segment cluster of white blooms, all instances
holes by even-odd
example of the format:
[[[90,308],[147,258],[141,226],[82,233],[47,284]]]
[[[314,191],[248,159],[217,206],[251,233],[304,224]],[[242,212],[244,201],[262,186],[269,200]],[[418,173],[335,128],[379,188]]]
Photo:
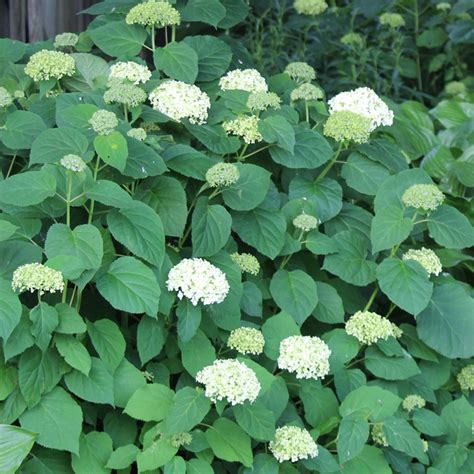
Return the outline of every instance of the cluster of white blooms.
[[[139,127],[138,128],[134,128],[130,129],[127,133],[127,137],[128,136],[135,139],[139,141],[144,141],[147,137],[147,133],[143,128]]]
[[[140,83],[146,83],[151,77],[151,72],[147,66],[136,63],[132,61],[125,62],[119,62],[111,66],[110,71],[109,79],[115,80],[128,81],[136,86]]]
[[[73,154],[67,154],[60,159],[60,164],[66,169],[75,172],[83,172],[87,169],[87,165],[81,157]]]
[[[242,138],[246,144],[251,144],[262,141],[263,139],[258,127],[259,122],[259,118],[253,115],[249,116],[245,115],[239,115],[236,119],[228,121],[223,122],[222,125],[227,134],[234,135],[238,136]]]
[[[281,463],[287,461],[296,462],[302,459],[314,458],[314,457],[318,456],[318,448],[310,433],[305,429],[294,426],[283,426],[285,427],[278,428],[275,433],[275,439],[269,443],[269,449],[280,464]]]
[[[25,94],[23,90],[16,90],[15,89],[14,94],[15,99],[21,99],[25,97]]]
[[[299,100],[309,101],[312,100],[319,100],[323,99],[324,95],[323,91],[317,86],[308,83],[304,83],[293,90],[290,95],[291,102],[295,102]]]
[[[305,62],[292,62],[287,65],[284,71],[287,74],[294,80],[298,82],[308,83],[316,78],[316,72],[314,68]]]
[[[401,337],[401,330],[393,324],[387,319],[373,312],[367,311],[358,311],[347,321],[345,327],[347,334],[354,336],[362,344],[370,345],[380,340],[387,340],[390,336],[397,337]]]
[[[445,85],[445,90],[446,94],[453,96],[461,95],[465,94],[467,90],[466,86],[463,82],[457,81],[451,81]]]
[[[40,295],[42,295],[47,292],[54,293],[58,291],[61,292],[64,288],[64,280],[61,272],[50,268],[40,263],[33,263],[31,264],[26,264],[19,267],[14,271],[12,281],[12,290],[20,292],[28,291],[31,292],[38,291]]]
[[[256,69],[236,69],[229,72],[219,80],[219,85],[222,90],[242,90],[255,93],[258,92],[268,92],[268,86],[266,81]]]
[[[23,71],[35,81],[44,81],[52,79],[58,80],[66,76],[72,76],[75,72],[75,61],[73,56],[62,52],[57,51],[41,50],[31,56]]]
[[[188,118],[191,124],[202,124],[206,122],[208,115],[208,111],[211,105],[209,96],[194,85],[187,84],[183,82],[174,80],[169,80],[162,83],[150,93],[149,99],[154,109],[179,122],[184,118]]]
[[[349,46],[352,46],[363,47],[364,43],[363,37],[359,34],[354,32],[350,32],[342,36],[340,40],[342,44]]]
[[[312,378],[316,379],[320,378],[323,379],[329,372],[329,359],[331,351],[325,342],[318,337],[304,336],[291,336],[282,340],[280,344],[279,355],[277,363],[279,368],[288,370],[291,373],[295,373],[298,379],[304,378],[308,379]]]
[[[371,434],[372,440],[373,438],[374,443],[382,446],[386,447],[390,446],[385,435],[383,431],[383,423],[375,423],[372,427]]]
[[[403,409],[409,412],[415,410],[413,409],[422,408],[426,405],[426,401],[420,396],[415,394],[411,394],[406,396],[403,401],[402,404]]]
[[[79,37],[77,34],[69,32],[64,32],[66,33],[59,34],[55,36],[55,39],[53,44],[56,49],[74,47],[78,43]]]
[[[126,24],[139,24],[148,27],[161,27],[179,25],[181,21],[180,12],[166,1],[149,0],[132,7],[126,16]]]
[[[13,104],[13,98],[6,88],[2,87],[0,87],[0,107],[8,107]]]
[[[436,210],[443,202],[445,197],[443,193],[434,185],[430,184],[416,184],[409,187],[402,195],[401,200],[405,206],[412,207],[418,210],[427,212]]]
[[[388,126],[392,125],[394,116],[393,112],[377,95],[373,90],[367,87],[361,87],[354,90],[343,92],[338,94],[328,101],[329,111],[332,114],[338,111],[348,111],[368,118],[372,120],[371,132],[380,126]]]
[[[191,444],[193,438],[191,433],[186,432],[181,432],[183,433],[176,434],[171,437],[170,443],[173,447],[178,448]]]
[[[405,21],[402,15],[396,13],[392,13],[386,12],[388,13],[383,13],[379,18],[380,24],[383,25],[388,26],[394,29],[400,28],[401,27],[405,25]]]
[[[242,404],[247,400],[253,403],[259,395],[261,386],[254,371],[238,360],[232,359],[218,359],[211,365],[204,368],[196,374],[196,380],[205,386],[205,395],[215,403],[221,400],[225,400],[232,405]]]
[[[293,225],[294,227],[303,231],[308,232],[312,230],[317,228],[320,222],[316,217],[302,213],[293,219]]]
[[[254,328],[246,327],[241,327],[231,331],[227,342],[227,346],[243,354],[249,354],[258,355],[262,353],[265,344],[265,340],[262,332]]]
[[[269,108],[272,108],[276,109],[280,108],[281,100],[278,95],[272,92],[256,92],[250,94],[247,102],[247,106],[250,110],[255,111],[263,111]]]
[[[205,305],[217,304],[223,302],[229,291],[229,284],[225,274],[219,269],[206,260],[199,258],[186,258],[176,265],[170,270],[166,284],[169,291],[177,291],[177,295],[180,300],[184,297],[189,299],[194,306],[201,302]]]
[[[457,376],[457,380],[462,390],[470,391],[474,391],[474,363],[466,366],[459,372]]]
[[[226,187],[231,185],[235,183],[239,180],[240,176],[240,172],[236,165],[229,163],[219,162],[209,168],[206,173],[206,181],[210,187]]]
[[[299,14],[310,15],[317,15],[322,13],[329,7],[325,0],[294,0],[294,7]]]
[[[103,98],[105,103],[109,104],[114,103],[122,104],[131,107],[135,107],[145,102],[147,98],[146,92],[142,89],[132,84],[122,83],[114,83],[104,94]]]
[[[94,113],[88,123],[90,124],[92,128],[97,134],[102,135],[109,135],[118,125],[118,120],[115,113],[102,109],[100,109]]]
[[[436,8],[438,11],[442,11],[444,12],[449,11],[452,7],[452,5],[450,3],[446,2],[441,2],[436,4]]]
[[[230,255],[231,259],[238,265],[242,273],[248,273],[252,275],[257,275],[260,270],[260,265],[257,259],[254,255],[247,253],[238,254],[237,252]]]
[[[442,271],[442,265],[439,258],[433,250],[422,247],[421,249],[410,249],[403,255],[402,260],[414,260],[420,263],[424,267],[428,274],[432,274],[437,275]]]
[[[359,114],[348,111],[337,111],[330,115],[324,125],[323,131],[324,135],[334,139],[336,142],[342,142],[351,141],[358,144],[366,143],[369,140],[372,129],[372,120],[369,118]]]

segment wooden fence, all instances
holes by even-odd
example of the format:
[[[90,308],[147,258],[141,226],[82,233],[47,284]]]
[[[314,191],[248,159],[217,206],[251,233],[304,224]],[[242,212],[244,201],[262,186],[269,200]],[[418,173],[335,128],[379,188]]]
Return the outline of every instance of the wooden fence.
[[[80,11],[96,2],[96,0],[0,0],[0,37],[7,37],[27,42],[49,39],[62,32],[82,32],[92,17],[85,15],[77,15]]]

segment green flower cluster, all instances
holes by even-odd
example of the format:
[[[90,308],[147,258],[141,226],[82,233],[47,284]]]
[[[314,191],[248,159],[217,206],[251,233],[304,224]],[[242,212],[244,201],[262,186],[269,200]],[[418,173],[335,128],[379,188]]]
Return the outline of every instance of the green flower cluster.
[[[26,291],[33,292],[38,291],[40,296],[48,292],[53,293],[58,292],[62,292],[64,288],[64,279],[61,272],[48,267],[40,263],[32,263],[20,266],[14,271],[12,281],[12,289],[21,293]]]
[[[372,427],[371,434],[372,440],[373,440],[375,444],[382,446],[386,447],[390,446],[385,435],[383,431],[383,423],[375,423]]]
[[[323,131],[324,135],[332,138],[338,142],[345,142],[349,141],[359,144],[365,143],[369,140],[372,127],[372,120],[369,118],[353,112],[341,110],[335,112],[330,115],[324,125]]]
[[[446,94],[453,96],[461,95],[465,94],[467,90],[466,86],[463,82],[457,81],[451,81],[445,85],[445,90]]]
[[[165,1],[148,0],[133,7],[131,9],[126,16],[126,20],[127,24],[139,24],[148,27],[162,27],[179,25],[181,21],[181,17],[179,11],[175,9],[172,5]]]
[[[135,107],[145,102],[147,98],[146,92],[142,89],[132,84],[122,83],[114,83],[104,94],[104,100],[106,104],[116,103],[125,105],[128,107]]]
[[[305,429],[295,426],[284,426],[277,429],[275,433],[275,439],[269,443],[269,448],[275,458],[281,463],[286,461],[290,461],[294,463],[302,459],[314,458],[314,457],[318,456],[318,448],[310,433]]]
[[[262,141],[263,138],[258,128],[259,118],[253,115],[248,116],[246,115],[239,115],[236,119],[228,121],[223,122],[222,126],[227,134],[234,135],[242,138],[246,144],[251,144]]]
[[[81,157],[73,154],[68,154],[61,158],[60,163],[64,168],[73,172],[83,172],[87,169],[87,165]]]
[[[109,135],[118,125],[118,120],[115,113],[102,109],[94,113],[89,121],[89,123],[95,132],[100,135]]]
[[[171,437],[171,441],[170,442],[173,447],[178,448],[189,445],[192,442],[193,438],[192,434],[191,434],[187,432],[181,432],[183,433],[176,434]]]
[[[302,213],[295,217],[292,222],[294,227],[303,231],[308,232],[312,230],[317,228],[320,222],[316,217]]]
[[[138,128],[134,128],[130,129],[127,133],[127,137],[128,136],[135,139],[139,141],[144,141],[147,137],[147,133],[143,128],[139,127]]]
[[[232,259],[239,267],[242,273],[248,273],[252,275],[257,275],[260,270],[260,265],[256,257],[248,253],[244,253],[240,254],[236,252],[230,255]]]
[[[226,187],[231,185],[235,183],[239,180],[240,176],[240,172],[236,165],[229,163],[219,162],[207,170],[206,175],[206,181],[210,187]]]
[[[430,184],[416,184],[409,187],[402,195],[401,200],[404,205],[408,207],[412,207],[420,211],[428,212],[436,210],[443,202],[445,197],[443,193],[434,185]]]
[[[295,10],[300,14],[309,15],[313,16],[318,15],[324,12],[328,7],[328,5],[325,0],[294,0],[294,6]]]
[[[13,98],[6,88],[2,87],[0,87],[0,107],[8,107],[13,104]]]
[[[262,353],[265,344],[265,340],[262,332],[256,329],[248,327],[241,327],[231,331],[227,343],[228,347],[237,351],[243,354],[249,354],[258,355]]]
[[[305,62],[292,62],[287,65],[284,71],[287,74],[294,80],[298,82],[308,83],[316,78],[316,72],[314,68]]]
[[[380,24],[395,29],[399,28],[405,25],[405,21],[402,15],[395,13],[383,13],[379,18]]]
[[[462,390],[470,391],[474,391],[474,364],[470,364],[465,367],[461,370],[457,376],[457,380]]]
[[[65,32],[66,33],[59,34],[55,36],[55,39],[53,44],[56,49],[65,48],[75,47],[79,40],[79,36],[75,33]]]
[[[57,51],[41,50],[31,56],[24,70],[27,75],[31,77],[35,81],[44,81],[52,79],[58,80],[67,76],[72,76],[75,72],[75,61],[72,55]]]
[[[306,83],[299,86],[292,91],[290,95],[291,102],[295,102],[299,100],[309,101],[312,100],[320,100],[324,98],[324,94],[322,90],[317,86],[312,84]]]
[[[359,34],[354,32],[350,32],[342,36],[340,40],[342,44],[349,46],[352,46],[362,48],[364,44],[364,42],[363,37]]]
[[[366,311],[358,311],[347,321],[345,326],[347,334],[354,336],[361,344],[370,345],[380,340],[386,340],[390,337],[398,337],[400,335],[400,330],[387,319],[374,312]]]
[[[414,260],[420,263],[425,269],[429,275],[433,274],[437,276],[442,270],[442,265],[440,260],[434,251],[428,249],[424,248],[418,249],[410,249],[403,255],[402,260]]]
[[[424,408],[426,404],[426,401],[420,396],[415,394],[411,394],[406,396],[403,401],[402,404],[403,409],[409,412],[413,411],[415,409]]]
[[[280,108],[281,100],[278,95],[272,92],[264,92],[262,91],[260,92],[251,93],[247,101],[247,106],[250,110],[255,111],[263,111],[269,108],[273,108],[276,109]]]
[[[436,8],[438,11],[442,11],[444,12],[449,11],[452,7],[452,5],[450,3],[446,2],[441,2],[436,4]]]

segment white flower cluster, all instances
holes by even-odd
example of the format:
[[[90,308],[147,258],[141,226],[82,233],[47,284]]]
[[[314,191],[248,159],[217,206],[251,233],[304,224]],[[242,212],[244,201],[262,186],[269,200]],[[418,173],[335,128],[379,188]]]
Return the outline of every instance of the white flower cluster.
[[[179,25],[181,21],[180,13],[170,4],[166,1],[149,0],[142,3],[140,3],[131,8],[125,19],[127,24],[139,24],[148,27],[161,27]]]
[[[194,306],[201,302],[205,305],[217,304],[223,302],[229,291],[229,284],[225,274],[219,269],[206,260],[199,258],[186,258],[176,265],[170,270],[166,284],[169,291],[177,291],[177,295],[180,300],[184,297],[189,299]]]
[[[275,433],[275,439],[269,443],[269,449],[280,464],[281,463],[287,461],[296,462],[302,459],[314,458],[314,457],[318,456],[318,448],[310,433],[305,429],[300,428],[296,426],[283,426],[285,427],[278,428]]]
[[[402,404],[403,409],[409,412],[414,411],[412,410],[422,408],[426,405],[426,401],[420,396],[415,394],[411,394],[406,396],[403,401]]]
[[[317,228],[320,222],[316,217],[302,213],[293,219],[293,226],[298,229],[302,230],[304,232],[308,232],[312,230]]]
[[[260,263],[254,255],[247,253],[242,253],[240,254],[236,252],[231,254],[230,255],[231,259],[238,265],[242,273],[248,273],[252,275],[258,275],[260,268]]]
[[[69,32],[64,32],[66,33],[59,34],[55,36],[55,39],[53,44],[56,49],[65,48],[70,48],[76,46],[79,40],[79,36],[77,34]]]
[[[0,86],[0,107],[8,107],[13,104],[13,98],[6,88]]]
[[[322,379],[330,372],[329,359],[331,351],[325,342],[318,337],[304,336],[296,336],[288,337],[282,340],[280,344],[279,355],[277,363],[279,368],[288,370],[291,373],[295,373],[298,379],[304,378],[308,379],[312,378],[316,379],[320,378]]]
[[[229,163],[219,162],[209,168],[206,173],[206,181],[210,187],[226,187],[231,185],[237,182],[240,177],[240,173],[238,168],[233,164]]]
[[[328,101],[330,115],[331,114],[338,111],[347,111],[364,116],[372,120],[371,132],[380,126],[388,126],[392,125],[394,116],[393,112],[377,95],[373,90],[367,87],[361,87],[354,90],[343,92],[338,94]]]
[[[255,93],[251,93],[247,101],[247,106],[250,110],[255,111],[263,111],[269,108],[280,109],[281,100],[278,95],[272,92],[257,92]]]
[[[401,336],[401,331],[387,319],[373,312],[365,311],[358,311],[347,320],[345,327],[347,334],[354,336],[361,344],[371,345],[379,340],[387,340],[390,336],[397,337]]]
[[[109,79],[116,80],[127,81],[137,86],[140,83],[146,83],[151,77],[151,72],[148,67],[131,61],[125,62],[119,62],[111,66],[110,71]]]
[[[24,69],[25,74],[31,77],[35,81],[44,81],[52,79],[58,80],[66,76],[72,76],[75,72],[75,61],[73,56],[62,52],[56,51],[42,50],[32,55]]]
[[[258,355],[262,353],[265,344],[265,340],[262,332],[254,328],[246,327],[241,327],[231,331],[227,343],[228,347],[237,351],[243,354],[249,354]]]
[[[32,263],[20,266],[14,271],[12,281],[12,290],[21,292],[28,291],[32,293],[37,290],[40,296],[47,292],[54,293],[58,291],[62,292],[64,288],[64,280],[61,272],[50,268],[40,263]]]
[[[126,83],[113,83],[109,88],[104,94],[104,102],[108,104],[115,103],[121,104],[125,105],[129,107],[136,107],[146,101],[147,97],[146,92],[139,87],[132,84]]]
[[[474,364],[471,364],[464,367],[458,374],[456,378],[462,390],[470,391],[474,391]]]
[[[381,446],[387,447],[390,445],[389,444],[383,430],[383,423],[376,423],[372,426],[371,435],[372,439],[374,443]]]
[[[138,128],[134,128],[130,129],[127,133],[127,137],[128,136],[135,139],[139,141],[144,141],[147,137],[147,133],[143,128],[139,127]]]
[[[429,275],[433,274],[437,276],[442,270],[442,266],[441,262],[439,258],[433,250],[422,247],[421,249],[411,249],[406,252],[402,257],[403,260],[414,260],[418,262],[422,265]]]
[[[427,212],[436,210],[443,202],[445,197],[443,193],[433,184],[416,184],[409,187],[403,194],[401,198],[402,203],[406,206],[415,208],[416,210]]]
[[[256,69],[236,69],[229,72],[219,80],[219,85],[222,90],[242,90],[254,93],[259,92],[268,92],[268,86],[266,81]]]
[[[204,368],[196,374],[196,378],[197,382],[202,383],[205,387],[205,395],[215,403],[221,400],[225,400],[232,405],[242,404],[246,401],[254,402],[260,393],[261,386],[254,371],[238,360],[232,359],[218,359],[211,365]]]
[[[150,93],[149,99],[154,109],[179,122],[184,118],[188,118],[191,124],[202,124],[206,122],[208,115],[208,111],[211,105],[209,96],[194,85],[187,84],[183,82],[174,80],[169,80],[162,83]]]
[[[79,172],[77,173],[83,172],[87,169],[87,165],[81,157],[73,154],[69,154],[64,156],[60,160],[60,164],[66,169],[75,172]]]
[[[300,14],[309,15],[313,16],[314,15],[318,15],[324,12],[328,7],[328,5],[325,0],[294,0],[294,6],[295,10]]]
[[[262,141],[263,139],[258,127],[259,122],[259,118],[254,115],[249,116],[245,115],[239,115],[236,119],[228,121],[223,122],[222,125],[227,134],[234,135],[242,138],[246,144],[251,144]]]
[[[324,125],[323,134],[334,139],[335,141],[340,142],[351,141],[355,143],[365,143],[369,140],[372,127],[372,123],[371,119],[349,111],[338,111],[331,114]]]
[[[308,83],[316,78],[316,72],[314,68],[305,62],[292,62],[287,65],[284,71],[287,74],[294,80],[298,82]]]
[[[301,100],[307,101],[314,100],[319,100],[323,99],[324,95],[323,91],[319,87],[309,83],[304,83],[297,87],[291,92],[290,97],[291,101],[294,102]]]
[[[118,120],[115,113],[108,111],[104,109],[100,109],[94,113],[89,121],[89,123],[95,132],[100,135],[109,135],[118,125]]]

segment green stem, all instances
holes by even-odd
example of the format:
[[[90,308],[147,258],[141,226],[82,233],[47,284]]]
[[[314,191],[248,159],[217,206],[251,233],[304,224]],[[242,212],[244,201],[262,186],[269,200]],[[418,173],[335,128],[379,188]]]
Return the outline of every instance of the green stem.
[[[71,224],[71,202],[72,182],[72,178],[69,172],[67,174],[67,189],[66,210],[66,223],[69,228]]]
[[[241,153],[240,153],[237,158],[239,162],[240,161],[242,160],[245,153],[249,145],[249,144],[246,143],[242,149]]]
[[[423,87],[421,71],[421,62],[418,47],[416,46],[419,33],[419,11],[418,0],[414,0],[414,24],[415,42],[414,40],[416,51],[416,59],[417,75],[418,89],[421,93],[423,91]]]
[[[95,201],[94,199],[91,199],[91,203],[89,209],[88,224],[92,223],[94,211]],[[96,164],[94,169],[93,178],[94,182],[96,182],[100,163],[100,157],[98,154],[97,157]]]
[[[154,25],[151,29],[151,38],[152,50],[154,53],[155,49],[155,30]]]
[[[375,299],[376,295],[377,295],[379,290],[378,286],[376,286],[369,299],[366,305],[363,310],[364,312],[368,310],[372,304]]]
[[[308,101],[305,101],[305,108],[306,122],[309,123],[309,110]]]
[[[168,45],[168,29],[165,25],[164,29],[165,37],[165,45]]]
[[[124,119],[127,123],[129,122],[128,117],[128,109],[126,104],[123,104]]]
[[[174,42],[176,41],[176,25],[173,25],[172,28],[171,41]]]
[[[343,143],[340,143],[338,148],[334,156],[323,170],[316,179],[315,181],[316,183],[322,180],[330,170],[335,163],[341,152],[343,147]]]
[[[7,178],[9,177],[14,165],[16,160],[17,154],[15,153],[11,161],[7,172],[6,177]]]
[[[240,157],[240,160],[244,160],[270,147],[270,145],[266,145],[246,155]]]

